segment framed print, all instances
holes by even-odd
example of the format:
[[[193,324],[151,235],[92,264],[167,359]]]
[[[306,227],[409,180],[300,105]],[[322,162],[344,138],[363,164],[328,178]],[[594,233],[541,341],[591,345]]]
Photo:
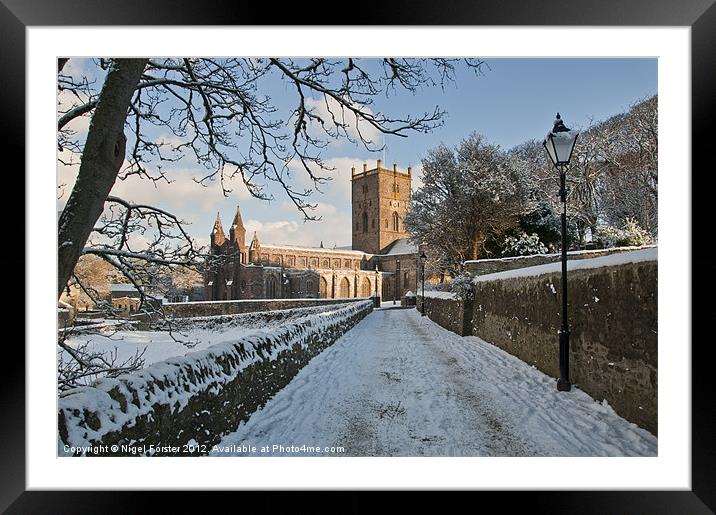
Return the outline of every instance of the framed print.
[[[25,270],[26,349],[9,344],[3,455],[2,507],[12,513],[72,510],[73,505],[122,512],[115,499],[132,504],[135,490],[159,490],[152,497],[178,490],[469,490],[549,511],[710,513],[714,508],[714,448],[704,345],[692,345],[694,315],[705,309],[691,288],[692,273],[707,269],[707,252],[691,252],[708,221],[693,185],[692,162],[709,147],[716,7],[694,0],[676,9],[669,5],[557,2],[543,6],[463,4],[450,10],[421,4],[392,3],[338,22],[315,25],[304,6],[272,11],[258,5],[240,12],[232,5],[120,4],[3,1],[1,19],[5,134],[11,155],[22,162],[27,203],[23,248],[8,247],[3,264]],[[47,352],[42,342],[56,337],[56,353]],[[6,295],[7,313],[18,305]]]

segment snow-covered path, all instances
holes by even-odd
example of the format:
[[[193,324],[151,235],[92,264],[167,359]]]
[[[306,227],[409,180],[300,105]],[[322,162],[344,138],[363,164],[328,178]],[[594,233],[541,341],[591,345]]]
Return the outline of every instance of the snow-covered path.
[[[256,452],[236,452],[237,446],[282,446],[343,447],[343,452],[271,452],[258,455],[409,456],[656,456],[657,440],[653,435],[616,415],[610,407],[596,402],[578,388],[568,393],[557,392],[554,380],[507,353],[474,337],[461,337],[441,328],[413,309],[380,309],[373,312],[336,343],[314,359],[262,409],[215,447],[214,455],[244,455],[257,456]]]

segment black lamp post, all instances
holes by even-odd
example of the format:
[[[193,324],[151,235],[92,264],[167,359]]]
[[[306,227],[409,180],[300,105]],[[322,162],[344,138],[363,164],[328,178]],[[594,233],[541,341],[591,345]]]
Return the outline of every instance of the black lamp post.
[[[562,270],[562,323],[559,332],[559,354],[560,376],[557,383],[558,391],[571,391],[571,384],[569,378],[569,338],[570,334],[567,311],[567,235],[566,212],[566,168],[570,161],[579,132],[566,128],[558,112],[552,130],[546,135],[543,144],[550,159],[559,172],[560,176],[560,189],[559,194],[562,205],[561,222],[561,230],[562,250],[561,254]]]
[[[396,260],[396,270],[395,275],[393,303],[395,306],[396,302],[396,298],[398,295],[399,290],[400,268],[400,260]]]
[[[375,297],[374,301],[375,307],[380,307],[380,305],[378,301],[379,297],[378,292],[378,281],[379,275],[378,264],[376,264],[375,267]]]
[[[425,264],[427,257],[423,251],[419,257],[421,264],[421,270],[422,292],[421,316],[425,316]]]

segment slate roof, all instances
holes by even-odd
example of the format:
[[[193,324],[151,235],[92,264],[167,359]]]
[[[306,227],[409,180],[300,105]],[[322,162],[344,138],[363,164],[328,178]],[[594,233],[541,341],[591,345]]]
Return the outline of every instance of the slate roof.
[[[403,238],[395,241],[381,251],[380,255],[398,255],[413,254],[417,254],[418,250],[418,246],[414,244],[410,243],[408,238]]]

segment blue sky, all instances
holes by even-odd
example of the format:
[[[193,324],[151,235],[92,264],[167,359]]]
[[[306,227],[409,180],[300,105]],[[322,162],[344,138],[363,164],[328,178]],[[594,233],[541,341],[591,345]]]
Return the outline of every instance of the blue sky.
[[[483,134],[488,141],[507,149],[530,139],[541,139],[551,126],[556,112],[560,112],[567,126],[577,128],[587,126],[590,119],[601,120],[625,110],[633,103],[657,93],[657,59],[506,59],[487,59],[488,67],[480,77],[466,69],[458,69],[456,82],[444,88],[423,88],[414,95],[409,92],[376,98],[371,109],[399,115],[431,111],[436,105],[447,112],[443,126],[428,134],[412,133],[408,138],[386,137],[385,166],[396,162],[401,170],[410,165],[419,172],[421,160],[429,149],[441,143],[453,146],[473,131]],[[175,183],[154,188],[145,183],[128,181],[115,186],[114,193],[136,202],[150,201],[174,212],[190,222],[189,232],[201,242],[206,243],[217,212],[221,214],[227,230],[238,203],[250,237],[255,229],[263,242],[314,245],[337,246],[349,245],[351,237],[349,166],[360,169],[364,161],[372,168],[383,153],[372,153],[346,142],[330,144],[323,156],[338,169],[323,195],[317,194],[312,201],[319,203],[318,213],[324,221],[304,223],[301,215],[280,191],[272,190],[277,199],[270,204],[253,198],[239,188],[228,198],[222,197],[215,184],[206,189],[193,183],[190,176],[200,172],[196,164],[185,158],[174,166]],[[288,85],[270,77],[262,85],[280,110],[276,115],[286,119],[290,106]],[[59,182],[72,185],[72,172],[60,166]],[[66,193],[57,203],[60,208],[66,199]],[[73,64],[79,69],[84,63],[78,62]]]

